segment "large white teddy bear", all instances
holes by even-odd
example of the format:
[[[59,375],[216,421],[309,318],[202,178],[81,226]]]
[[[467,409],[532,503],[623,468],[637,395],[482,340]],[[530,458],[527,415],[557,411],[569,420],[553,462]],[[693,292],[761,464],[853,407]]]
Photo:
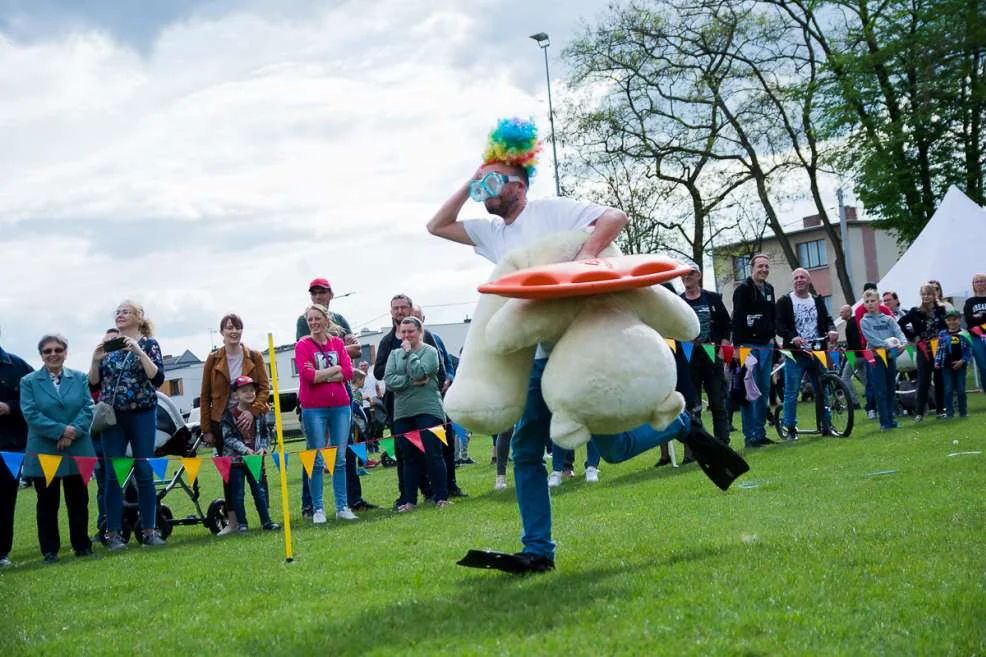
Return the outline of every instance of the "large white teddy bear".
[[[551,300],[509,299],[494,295],[481,295],[465,342],[455,379],[444,400],[449,417],[472,431],[495,435],[512,427],[522,417],[536,345],[540,342],[555,343],[542,379],[542,396],[553,415],[550,430],[551,441],[569,450],[587,442],[593,434],[615,434],[648,423],[661,430],[683,410],[684,400],[675,390],[676,372],[674,357],[663,338],[693,340],[700,332],[696,314],[684,301],[661,286],[591,296]],[[510,252],[493,271],[490,281],[523,268],[573,260],[589,235],[583,232],[563,232],[548,235],[527,247]],[[600,256],[619,255],[612,246]]]

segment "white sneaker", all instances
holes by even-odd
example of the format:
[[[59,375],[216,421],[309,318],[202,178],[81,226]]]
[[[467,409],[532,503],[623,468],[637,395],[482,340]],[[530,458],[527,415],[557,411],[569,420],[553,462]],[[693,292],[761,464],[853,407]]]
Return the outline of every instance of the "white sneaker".
[[[220,537],[229,535],[238,532],[237,528],[227,524],[224,528],[217,533],[216,536]]]
[[[357,520],[358,518],[347,505],[340,510],[336,512],[336,519],[345,520]]]
[[[875,410],[871,410],[867,412],[867,416],[869,420],[873,420],[877,419],[877,414]]]
[[[319,509],[314,512],[312,519],[313,524],[323,524],[327,522],[326,514],[323,509]]]
[[[559,487],[562,483],[562,473],[557,471],[552,471],[548,478],[548,487]]]
[[[497,475],[495,483],[494,490],[503,490],[507,488],[506,475]]]
[[[592,466],[588,466],[585,471],[585,480],[590,483],[597,483],[599,480],[598,469]]]

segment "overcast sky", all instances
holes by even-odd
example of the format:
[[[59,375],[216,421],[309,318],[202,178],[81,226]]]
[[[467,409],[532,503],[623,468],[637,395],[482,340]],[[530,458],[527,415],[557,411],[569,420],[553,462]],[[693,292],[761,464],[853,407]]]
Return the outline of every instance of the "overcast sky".
[[[178,354],[187,348],[204,358],[220,316],[233,310],[245,318],[245,343],[263,348],[269,330],[279,345],[293,341],[295,320],[308,301],[307,282],[317,275],[329,278],[337,295],[353,293],[331,305],[357,328],[385,326],[390,296],[403,291],[424,305],[430,322],[458,321],[472,312],[477,287],[492,267],[468,248],[431,237],[423,227],[441,203],[476,169],[488,131],[502,115],[534,116],[548,134],[543,56],[528,34],[549,32],[552,76],[565,77],[558,55],[584,20],[592,21],[607,9],[605,0],[478,0],[309,2],[293,0],[0,0],[0,306],[0,345],[38,365],[36,342],[44,332],[63,332],[70,341],[69,365],[83,370],[118,301],[130,297],[143,304],[166,353]],[[550,159],[545,158],[531,196],[550,196],[553,188]],[[481,205],[469,204],[470,216],[484,216]]]

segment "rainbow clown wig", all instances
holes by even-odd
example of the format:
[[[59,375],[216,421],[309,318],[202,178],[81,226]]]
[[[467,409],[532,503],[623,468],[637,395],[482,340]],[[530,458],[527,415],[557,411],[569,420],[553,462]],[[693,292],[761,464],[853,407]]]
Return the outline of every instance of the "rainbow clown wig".
[[[529,180],[534,178],[536,172],[537,156],[543,146],[537,137],[537,127],[532,119],[506,118],[499,120],[496,127],[489,133],[488,143],[483,156],[484,164],[500,163],[524,169]]]

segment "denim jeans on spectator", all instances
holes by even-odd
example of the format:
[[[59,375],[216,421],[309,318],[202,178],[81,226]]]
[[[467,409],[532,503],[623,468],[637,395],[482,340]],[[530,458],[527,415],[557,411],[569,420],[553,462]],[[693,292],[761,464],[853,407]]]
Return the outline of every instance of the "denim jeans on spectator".
[[[96,464],[93,473],[93,477],[96,481],[97,487],[96,499],[97,505],[97,510],[96,527],[103,527],[106,519],[105,508],[105,490],[106,490],[104,457],[101,436],[101,434],[93,434],[91,438],[95,454],[97,458]]]
[[[784,375],[783,426],[788,427],[797,426],[797,405],[801,390],[802,377],[807,373],[809,380],[813,387],[816,412],[817,417],[823,417],[825,406],[824,389],[820,384],[820,365],[816,357],[795,351],[793,360],[785,357]],[[823,422],[830,424],[830,417],[824,417]]]
[[[894,414],[896,363],[896,356],[890,350],[886,350],[887,361],[886,365],[881,358],[874,354],[874,363],[867,363],[868,373],[868,380],[872,381],[881,429],[893,426],[895,419]]]
[[[315,408],[305,408],[302,415],[307,448],[319,449],[334,445],[337,449],[335,463],[332,468],[332,482],[337,512],[348,505],[345,468],[351,413],[348,404],[344,406]],[[312,471],[312,475],[309,480],[312,504],[314,510],[324,509],[323,494],[324,464],[321,453],[318,451]]]
[[[269,505],[266,493],[262,485],[254,477],[252,473],[244,464],[236,463],[231,467],[229,475],[229,482],[231,501],[236,514],[237,521],[240,526],[248,525],[245,507],[245,492],[244,479],[248,481],[252,495],[262,526],[267,526],[271,524],[271,519],[269,513]]]
[[[126,445],[130,445],[134,462],[133,466],[137,483],[139,508],[142,529],[156,528],[156,512],[157,502],[153,474],[147,459],[153,458],[156,429],[156,409],[132,411],[116,410],[117,424],[106,429],[102,434],[103,453],[107,459],[126,456]],[[107,530],[112,533],[121,532],[123,500],[122,482],[118,482],[114,468],[109,462],[104,469],[106,485],[104,495]]]
[[[541,390],[541,381],[547,359],[536,359],[528,385],[528,394],[523,415],[514,429],[511,445],[513,456],[516,491],[523,529],[522,540],[524,552],[554,558],[554,544],[551,538],[551,518],[550,497],[544,460],[544,453],[550,442],[549,434],[551,415],[544,401]],[[647,425],[620,434],[593,436],[593,442],[603,460],[612,463],[622,462],[658,445],[683,435],[691,428],[688,416],[684,412],[663,431],[658,431]]]
[[[971,335],[972,341],[972,349],[973,355],[978,371],[980,389],[986,391],[986,338],[974,335]]]
[[[766,425],[773,354],[773,350],[770,346],[746,344],[740,346],[750,348],[757,361],[753,374],[753,379],[761,395],[758,399],[741,407],[742,430],[746,444],[766,438]]]
[[[958,412],[961,417],[967,416],[967,402],[966,387],[967,365],[964,365],[956,371],[950,367],[943,367],[941,370],[944,392],[944,413],[949,417],[953,417],[955,410],[955,403],[954,398],[957,397]]]
[[[552,443],[551,447],[552,461],[552,471],[557,472],[562,472],[567,464],[574,462],[574,450],[567,450]],[[601,457],[595,445],[590,441],[586,446],[587,452],[584,467],[598,467]]]

